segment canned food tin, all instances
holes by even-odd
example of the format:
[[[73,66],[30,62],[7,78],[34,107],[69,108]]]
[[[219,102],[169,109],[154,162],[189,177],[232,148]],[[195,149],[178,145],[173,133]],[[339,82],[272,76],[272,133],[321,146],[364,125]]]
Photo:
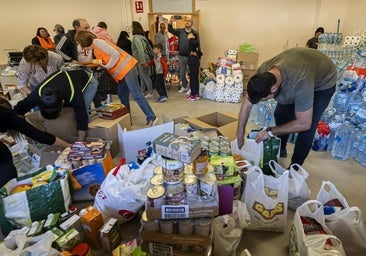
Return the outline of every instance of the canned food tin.
[[[209,218],[200,218],[195,220],[195,235],[208,236],[209,236],[210,232],[211,224],[211,219]]]
[[[206,174],[199,176],[199,194],[204,198],[209,196],[213,196],[215,189],[216,177],[214,173],[206,173]]]
[[[179,226],[179,234],[182,235],[193,235],[193,231],[194,225],[193,219],[182,219],[184,220],[179,220],[177,221]]]
[[[147,215],[145,210],[142,214],[141,218],[141,222],[142,228],[144,231],[156,232],[160,232],[160,229],[158,220],[148,220]]]
[[[162,174],[162,166],[159,166],[155,167],[153,171],[155,176],[156,175]]]
[[[185,194],[184,190],[184,186],[182,182],[180,182],[176,184],[168,184],[166,187],[166,204],[169,205],[177,205],[184,204]]]
[[[79,168],[82,164],[81,158],[79,157],[74,157],[72,160],[72,168],[75,169]]]
[[[191,174],[192,175],[185,175],[183,179],[183,183],[185,186],[185,190],[187,194],[196,195],[197,195],[198,191],[197,186],[197,177],[195,175]]]
[[[160,186],[162,185],[158,186],[154,186],[150,187],[147,191],[147,201],[148,205],[152,208],[160,208],[162,205],[164,201],[164,195],[166,190],[165,190],[164,186]]]
[[[159,221],[160,227],[160,229],[161,233],[166,234],[172,234],[173,232],[173,220],[161,220]]]
[[[168,184],[175,184],[180,183],[183,177],[184,165],[182,165],[182,166],[176,169],[170,169],[162,168],[163,176],[164,181]]]
[[[150,179],[150,183],[152,186],[156,186],[163,185],[164,183],[163,175],[159,174],[160,175],[155,175]]]
[[[193,166],[190,164],[185,164],[184,169],[184,175],[194,174],[193,173]]]

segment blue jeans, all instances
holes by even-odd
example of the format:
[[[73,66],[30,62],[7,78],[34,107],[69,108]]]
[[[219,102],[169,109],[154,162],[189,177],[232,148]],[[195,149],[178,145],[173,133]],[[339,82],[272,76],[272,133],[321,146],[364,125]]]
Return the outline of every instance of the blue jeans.
[[[180,79],[182,83],[182,87],[187,88],[187,79],[186,77],[187,73],[188,57],[179,55],[179,69]]]
[[[148,102],[142,93],[139,88],[139,84],[136,67],[135,67],[130,71],[128,72],[126,76],[122,80],[118,82],[118,95],[122,104],[124,104],[129,110],[131,113],[130,109],[129,94],[130,92],[132,96],[146,116],[147,121],[150,121],[155,119],[156,118],[155,114],[152,109]]]
[[[153,90],[152,83],[150,76],[150,72],[151,68],[150,67],[146,67],[138,65],[138,70],[141,82],[141,91],[143,91],[146,89],[147,89],[149,94],[153,94]]]
[[[322,91],[314,92],[313,110],[312,121],[310,129],[305,131],[299,132],[296,141],[293,155],[291,161],[291,165],[296,163],[302,165],[307,157],[312,145],[313,140],[320,117],[327,107],[335,91],[335,87]],[[276,125],[279,125],[287,123],[295,119],[295,105],[284,105],[277,103],[274,114],[276,122]],[[285,149],[289,135],[283,135],[277,137],[281,138],[281,149]]]
[[[89,84],[83,92],[84,101],[85,101],[86,110],[89,112],[89,108],[94,97],[97,91],[98,85],[98,81],[93,77]],[[89,122],[91,121],[90,116],[91,115],[87,115],[89,116]],[[87,73],[89,74],[88,71]]]

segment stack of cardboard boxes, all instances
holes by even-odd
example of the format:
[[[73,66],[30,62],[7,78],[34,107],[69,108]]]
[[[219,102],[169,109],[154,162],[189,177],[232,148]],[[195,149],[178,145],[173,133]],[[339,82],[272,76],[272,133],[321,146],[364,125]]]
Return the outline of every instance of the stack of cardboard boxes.
[[[237,62],[240,63],[242,72],[243,74],[243,80],[244,90],[246,90],[248,81],[255,73],[258,67],[258,63],[259,53],[255,52],[238,52],[237,57]]]

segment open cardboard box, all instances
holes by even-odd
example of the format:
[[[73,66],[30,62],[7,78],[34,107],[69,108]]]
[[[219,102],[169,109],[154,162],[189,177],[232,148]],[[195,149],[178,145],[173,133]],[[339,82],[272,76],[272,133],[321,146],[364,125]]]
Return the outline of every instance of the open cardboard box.
[[[185,118],[185,120],[195,128],[207,130],[208,129],[216,129],[219,134],[230,138],[230,140],[234,140],[236,137],[237,122],[238,118],[238,114],[235,114],[227,112],[215,112],[192,118]]]
[[[118,143],[120,146],[120,156],[126,159],[127,163],[131,161],[137,162],[137,158],[140,153],[145,150],[147,146],[146,143],[151,142],[151,146],[153,141],[158,137],[165,132],[174,133],[174,124],[172,120],[163,114],[161,118],[158,119],[158,124],[154,126],[131,131],[125,130],[123,126],[118,125]]]
[[[178,245],[165,244],[154,242],[142,241],[141,248],[142,246],[143,251],[150,253],[148,254],[154,256],[160,255],[179,256],[208,256],[213,255],[212,249],[213,250],[211,245],[207,246],[200,246],[204,250],[200,251],[183,251],[181,247]]]
[[[74,110],[71,108],[64,108],[58,118],[54,120],[48,120],[43,118],[40,112],[35,112],[27,114],[26,117],[27,121],[40,130],[48,132],[58,137],[63,139],[77,136],[77,131]],[[117,126],[123,127],[124,130],[131,130],[130,113],[123,116],[113,120],[109,120],[98,118],[94,119],[88,124],[89,128],[87,132],[87,137],[100,138],[107,141],[111,141],[111,146],[110,151],[113,158],[119,153],[120,149],[118,142],[118,130]]]

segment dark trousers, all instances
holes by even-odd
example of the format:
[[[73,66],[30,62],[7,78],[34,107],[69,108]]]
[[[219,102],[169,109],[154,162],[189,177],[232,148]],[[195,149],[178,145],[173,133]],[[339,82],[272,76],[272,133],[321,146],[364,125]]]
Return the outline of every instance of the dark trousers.
[[[159,96],[163,96],[167,97],[167,93],[165,83],[163,74],[155,74],[154,85],[154,86],[157,91],[159,95]]]
[[[199,95],[199,73],[200,61],[198,57],[196,56],[190,56],[188,60],[188,64],[190,75],[190,85],[191,93],[190,95],[194,96]]]
[[[4,186],[6,183],[12,179],[17,177],[17,171],[15,166],[14,166],[12,154],[6,145],[2,142],[0,142],[0,156],[1,154],[0,161],[0,188]]]
[[[312,145],[313,140],[320,117],[327,107],[335,91],[335,86],[327,90],[319,91],[314,93],[313,111],[312,121],[310,129],[305,131],[299,132],[296,141],[293,155],[291,160],[291,164],[296,163],[302,165],[307,157]],[[295,119],[295,108],[294,104],[290,105],[283,105],[278,103],[274,113],[276,125],[279,125],[287,123]],[[285,135],[281,136],[277,136],[281,139],[281,149],[285,149],[289,135]]]

